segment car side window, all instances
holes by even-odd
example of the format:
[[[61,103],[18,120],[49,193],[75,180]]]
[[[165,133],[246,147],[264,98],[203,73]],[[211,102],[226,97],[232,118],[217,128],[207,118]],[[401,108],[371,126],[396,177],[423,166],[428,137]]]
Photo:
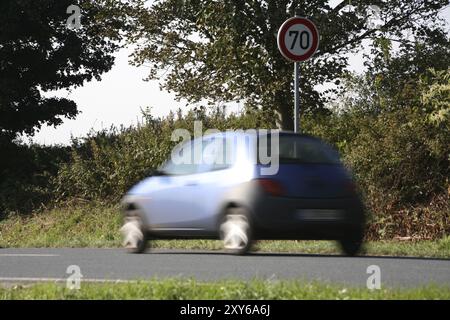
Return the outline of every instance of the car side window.
[[[194,141],[192,140],[183,145],[179,148],[174,151],[174,158],[171,154],[171,158],[163,165],[161,170],[164,174],[171,175],[184,175],[193,174],[197,172],[197,166],[194,162]]]
[[[210,171],[223,170],[231,167],[233,160],[233,155],[234,151],[233,146],[230,139],[225,139],[227,137],[215,136],[213,137],[208,137],[203,140],[202,164],[200,168],[199,172],[205,172]]]
[[[215,136],[201,139],[192,140],[183,145],[174,152],[174,158],[171,154],[171,158],[163,165],[161,170],[164,174],[171,175],[185,175],[226,169],[232,166],[234,154],[234,146],[231,139],[226,139],[225,137]]]

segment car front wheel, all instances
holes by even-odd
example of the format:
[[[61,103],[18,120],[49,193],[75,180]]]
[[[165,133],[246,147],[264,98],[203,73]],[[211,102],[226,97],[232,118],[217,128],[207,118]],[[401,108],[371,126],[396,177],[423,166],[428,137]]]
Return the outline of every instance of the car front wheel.
[[[242,208],[230,208],[225,215],[221,223],[220,228],[220,236],[224,246],[225,250],[233,254],[243,255],[247,253],[250,249],[252,244],[252,232],[250,220],[248,213]]]
[[[130,217],[126,217],[124,223],[124,224],[120,230],[124,238],[123,245],[127,250],[128,252],[133,253],[142,253],[146,251],[148,246],[148,240],[143,226],[144,226],[141,218],[137,216]]]

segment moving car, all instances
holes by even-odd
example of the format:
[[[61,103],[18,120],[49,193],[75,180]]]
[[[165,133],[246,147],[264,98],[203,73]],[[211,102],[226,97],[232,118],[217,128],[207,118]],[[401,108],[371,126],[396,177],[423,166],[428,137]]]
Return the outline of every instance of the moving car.
[[[230,131],[217,133],[190,140],[176,148],[169,159],[152,176],[145,179],[132,188],[123,199],[124,224],[121,230],[124,235],[124,244],[130,252],[143,253],[152,239],[221,239],[226,250],[235,254],[244,254],[250,250],[253,242],[257,240],[338,240],[345,255],[355,255],[360,248],[364,233],[365,215],[363,205],[350,175],[341,163],[337,151],[318,138],[290,132],[272,132],[261,130],[250,131]]]

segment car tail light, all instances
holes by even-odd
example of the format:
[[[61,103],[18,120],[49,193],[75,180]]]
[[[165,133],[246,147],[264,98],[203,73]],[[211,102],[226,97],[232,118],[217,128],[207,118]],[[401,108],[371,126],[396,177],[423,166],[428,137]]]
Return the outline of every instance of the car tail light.
[[[265,192],[273,196],[282,196],[284,193],[284,189],[281,184],[277,181],[272,179],[257,179],[259,185],[263,188]]]

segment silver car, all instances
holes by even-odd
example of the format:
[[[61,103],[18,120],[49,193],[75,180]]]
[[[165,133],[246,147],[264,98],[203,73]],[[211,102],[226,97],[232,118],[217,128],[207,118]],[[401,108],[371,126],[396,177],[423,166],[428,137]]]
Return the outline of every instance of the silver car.
[[[340,161],[336,151],[318,138],[286,132],[269,133],[260,131],[242,132],[223,132],[188,141],[176,149],[169,160],[164,164],[152,176],[145,179],[132,188],[123,199],[124,224],[122,228],[124,244],[132,253],[143,253],[152,239],[221,239],[225,249],[236,254],[245,254],[255,240],[272,239],[298,240],[303,239],[338,240],[345,254],[354,255],[358,252],[363,238],[365,217],[363,205],[356,191],[351,177]],[[200,161],[196,161],[196,151],[200,150]],[[189,161],[179,161],[183,157]]]

